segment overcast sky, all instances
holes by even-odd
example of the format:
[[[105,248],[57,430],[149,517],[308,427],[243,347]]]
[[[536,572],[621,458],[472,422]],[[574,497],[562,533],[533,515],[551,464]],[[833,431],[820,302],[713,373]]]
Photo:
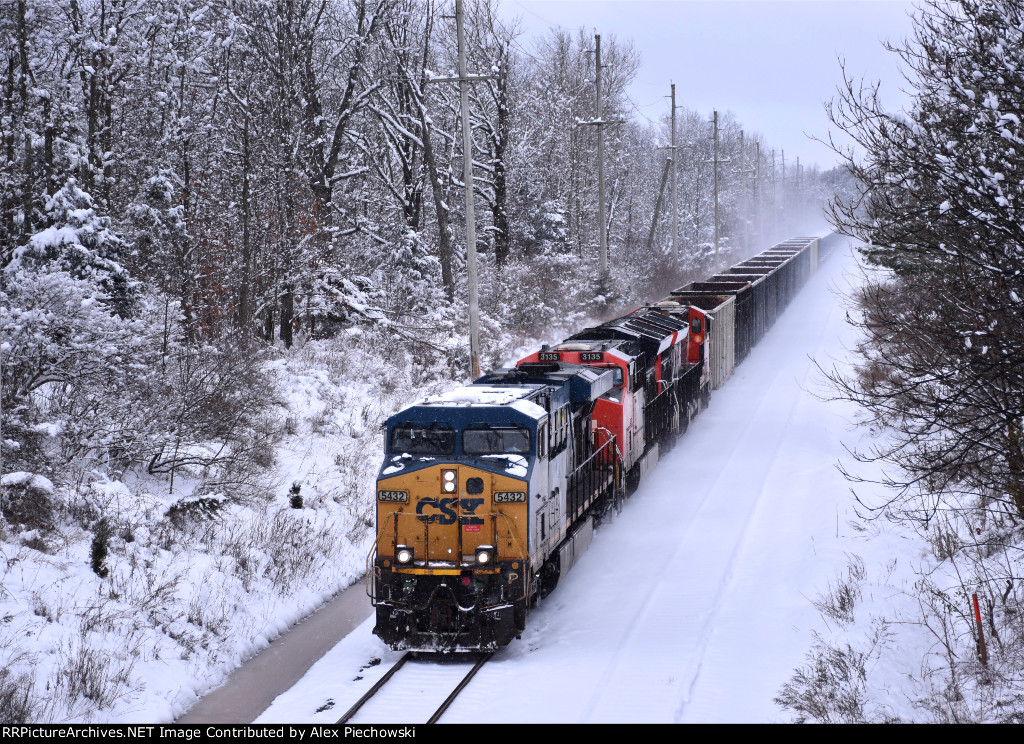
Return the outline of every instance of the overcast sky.
[[[520,17],[524,32],[520,44],[532,51],[532,39],[554,26],[600,33],[603,38],[631,39],[643,58],[638,77],[629,92],[640,113],[653,119],[668,112],[670,83],[676,83],[677,104],[709,114],[715,109],[733,112],[746,130],[762,133],[770,146],[785,150],[787,162],[799,155],[802,164],[835,165],[836,155],[806,135],[826,138],[830,127],[822,104],[835,96],[841,75],[838,59],[844,57],[851,76],[881,81],[882,100],[887,107],[898,108],[905,100],[897,56],[884,50],[883,40],[898,41],[910,35],[912,3],[891,0],[500,0],[506,15]]]

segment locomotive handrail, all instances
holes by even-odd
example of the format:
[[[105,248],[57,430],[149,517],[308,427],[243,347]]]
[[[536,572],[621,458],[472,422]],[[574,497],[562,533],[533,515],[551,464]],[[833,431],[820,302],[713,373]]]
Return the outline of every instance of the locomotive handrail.
[[[621,457],[615,436],[609,434],[609,438],[573,471],[568,476],[568,494],[567,513],[572,514],[574,521],[586,511],[601,492],[609,483],[618,488],[619,471],[615,464],[621,463]],[[578,497],[582,484],[584,493],[592,497],[579,504]],[[612,465],[611,473],[601,468],[607,465]]]
[[[366,563],[365,584],[366,593],[371,600],[371,606],[375,606],[376,598],[374,593],[371,589],[375,576],[374,560],[377,553],[377,548],[383,534],[388,524],[398,512],[392,512],[386,515],[384,523],[380,528],[367,556]]]
[[[610,442],[615,442],[614,448],[616,456],[620,461],[624,458],[618,445],[617,438],[608,428],[598,426],[596,430],[604,433],[608,438],[605,443],[594,452],[588,460],[595,454],[605,447]],[[586,461],[576,469],[579,470],[586,462]]]
[[[659,393],[648,401],[646,407],[649,407],[653,405],[664,395],[670,392],[677,382],[677,379],[667,380],[662,379],[657,381],[659,385],[663,385],[664,386]]]
[[[672,424],[671,420],[673,411],[678,406],[674,406],[678,384],[678,380],[671,380],[663,391],[646,403],[644,410],[644,419],[646,428],[645,437],[647,441],[654,441],[665,432],[669,430]]]
[[[607,448],[611,445],[615,445],[616,437],[612,434],[607,440],[570,474],[570,476],[579,472]],[[621,457],[621,456],[616,445],[615,447],[616,453],[616,457]]]

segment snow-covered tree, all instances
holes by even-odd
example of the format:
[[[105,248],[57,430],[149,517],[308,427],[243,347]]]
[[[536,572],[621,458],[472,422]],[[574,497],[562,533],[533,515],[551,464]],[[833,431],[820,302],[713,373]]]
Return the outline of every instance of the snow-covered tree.
[[[102,291],[104,300],[120,315],[128,315],[132,310],[136,286],[120,263],[124,242],[111,228],[111,219],[97,214],[90,195],[80,189],[74,179],[70,179],[46,204],[45,211],[48,226],[30,237],[27,244],[16,250],[8,269],[14,272],[27,265],[51,265],[80,279],[95,283]]]
[[[959,6],[929,5],[916,19],[915,38],[898,50],[912,76],[916,94],[907,112],[888,112],[881,106],[875,89],[860,90],[850,80],[835,112],[836,120],[864,149],[864,156],[849,159],[860,190],[853,201],[837,201],[832,212],[838,226],[868,243],[863,252],[870,262],[891,270],[866,286],[862,299],[867,338],[861,376],[847,387],[883,430],[898,432],[895,445],[883,445],[873,455],[897,464],[905,477],[892,482],[901,495],[935,494],[913,509],[916,517],[928,521],[947,495],[975,494],[1001,504],[1006,511],[1024,519],[1024,442],[1021,429],[1024,404],[1024,226],[1020,211],[1024,205],[1024,26],[1024,3],[989,0],[972,0]]]
[[[887,500],[866,502],[872,510],[918,528],[948,570],[923,577],[918,587],[926,624],[943,627],[941,656],[947,660],[947,688],[940,699],[923,702],[938,720],[1021,720],[1022,634],[1021,546],[1024,542],[1024,315],[1024,147],[1024,5],[1019,0],[966,0],[957,4],[928,2],[915,14],[913,38],[891,49],[902,57],[913,97],[903,112],[884,109],[877,88],[847,81],[833,110],[834,121],[856,140],[861,150],[848,152],[848,166],[858,182],[855,195],[835,201],[832,213],[837,227],[867,243],[862,252],[872,268],[859,292],[853,320],[864,333],[857,349],[860,364],[853,375],[832,374],[840,395],[857,402],[877,443],[858,457],[881,464],[879,480],[890,489]],[[987,666],[979,654],[977,621],[989,640]],[[968,602],[975,591],[981,603],[978,621]]]

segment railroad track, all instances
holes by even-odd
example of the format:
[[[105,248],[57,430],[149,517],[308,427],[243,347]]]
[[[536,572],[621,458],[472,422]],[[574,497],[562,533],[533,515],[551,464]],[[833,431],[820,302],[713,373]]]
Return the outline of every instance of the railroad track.
[[[338,720],[338,724],[350,722],[363,706],[377,695],[407,662],[421,657],[413,652],[408,652],[400,658],[396,664],[390,669]],[[471,668],[464,675],[444,701],[425,723],[436,723],[479,670],[492,657],[492,653],[474,655],[476,659]]]

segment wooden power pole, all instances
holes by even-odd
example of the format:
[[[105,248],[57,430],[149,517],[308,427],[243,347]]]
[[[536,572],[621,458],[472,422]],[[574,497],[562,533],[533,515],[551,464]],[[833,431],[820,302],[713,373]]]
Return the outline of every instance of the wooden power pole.
[[[672,253],[674,266],[678,266],[679,259],[678,242],[678,212],[676,151],[681,148],[677,145],[676,134],[677,129],[676,122],[675,83],[671,87],[671,125],[670,146],[666,148],[662,147],[657,149],[668,149],[670,154],[665,163],[665,168],[661,181],[653,219],[647,243],[648,251],[652,247],[654,233],[661,207],[662,199],[666,178],[671,173],[672,229]]]
[[[468,100],[468,87],[471,82],[488,79],[489,75],[467,75],[466,50],[464,28],[463,0],[456,0],[456,17],[459,73],[457,77],[429,77],[427,83],[450,82],[458,82],[460,91],[461,120],[463,139],[467,258],[467,279],[469,299],[470,351],[470,361],[472,380],[480,376],[479,325],[477,268],[472,153],[472,136]]]
[[[780,211],[784,218],[788,218],[787,207],[787,202],[786,169],[785,152],[783,148],[781,151],[781,181],[780,185],[781,197],[781,206]]]
[[[679,262],[678,247],[678,213],[676,151],[677,144],[676,139],[676,107],[675,84],[671,83],[671,156],[672,168],[671,172],[672,200],[672,228],[673,232],[672,247],[673,263],[677,267]]]
[[[753,201],[753,195],[748,198],[746,188],[741,188],[740,192],[742,200],[740,207],[741,214],[744,214],[742,237],[744,251],[749,250],[752,240],[753,215],[751,210]],[[744,130],[740,129],[739,134],[739,167],[734,169],[733,173],[740,179],[740,184],[744,183],[743,176],[750,176],[752,183],[754,179],[755,168],[748,167]]]
[[[470,123],[468,95],[469,80],[467,76],[463,7],[463,0],[456,0],[456,16],[458,47],[459,80],[463,142],[465,194],[467,269],[467,276],[469,300],[470,348],[471,373],[473,381],[480,376],[479,351],[479,324],[474,202],[472,146],[472,135]]]
[[[598,152],[599,208],[599,249],[600,273],[602,278],[608,275],[607,228],[605,210],[604,141],[603,101],[602,86],[602,69],[600,35],[595,35],[596,95],[597,116]]]
[[[604,129],[606,125],[622,123],[621,121],[605,121],[603,117],[603,95],[601,49],[600,36],[595,34],[595,55],[596,119],[577,123],[596,126],[598,141],[598,178],[599,200],[598,210],[599,228],[599,246],[600,278],[602,282],[608,275],[608,239],[607,232],[604,141]]]
[[[714,242],[715,250],[714,259],[717,264],[719,253],[720,232],[719,229],[719,138],[718,113],[715,109],[713,116],[714,138],[714,148],[713,152],[714,168],[713,172],[714,196]]]
[[[670,169],[673,163],[672,158],[668,158],[665,163],[661,179],[651,224],[646,244],[647,251],[650,251],[653,245],[654,238],[663,199],[664,192]]]
[[[761,194],[762,186],[761,182],[760,163],[761,159],[760,150],[760,142],[758,139],[755,143],[754,184],[753,203],[756,222],[755,244],[759,245],[763,240],[764,225],[763,222],[763,208]]]

